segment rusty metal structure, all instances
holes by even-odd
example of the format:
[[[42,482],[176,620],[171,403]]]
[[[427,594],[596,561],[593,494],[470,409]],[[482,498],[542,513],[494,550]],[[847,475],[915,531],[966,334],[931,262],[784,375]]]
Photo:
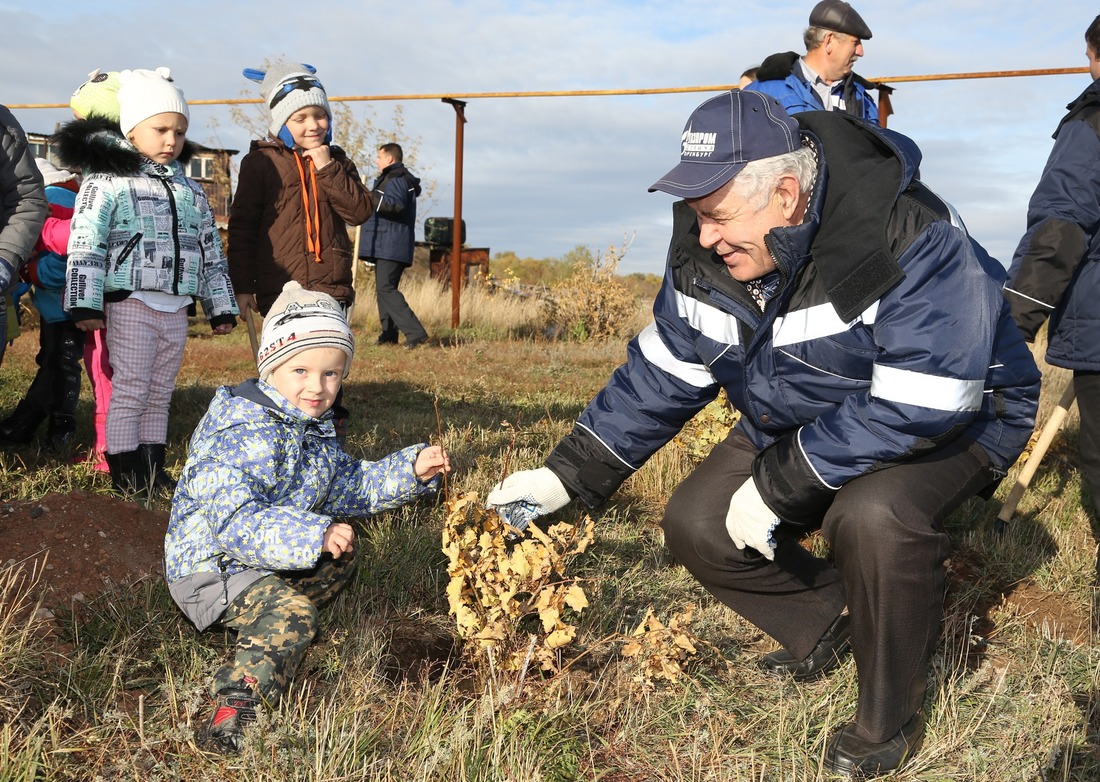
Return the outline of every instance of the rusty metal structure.
[[[329,96],[329,102],[440,100],[454,107],[456,119],[454,223],[461,227],[462,209],[463,134],[465,122],[465,108],[469,101],[486,99],[619,96],[719,92],[731,89],[737,85],[724,84],[697,86],[660,88],[552,91],[526,91],[341,96]],[[1037,69],[875,77],[869,79],[877,87],[880,124],[885,128],[888,116],[894,112],[890,96],[895,84],[910,82],[930,82],[956,80],[1080,74],[1090,72],[1084,67]],[[457,327],[460,321],[459,298],[466,275],[460,231],[454,231],[450,253],[452,306],[452,327]],[[189,105],[234,105],[263,103],[259,98],[188,100]],[[8,109],[46,109],[67,108],[69,103],[38,103],[34,104],[8,104]]]

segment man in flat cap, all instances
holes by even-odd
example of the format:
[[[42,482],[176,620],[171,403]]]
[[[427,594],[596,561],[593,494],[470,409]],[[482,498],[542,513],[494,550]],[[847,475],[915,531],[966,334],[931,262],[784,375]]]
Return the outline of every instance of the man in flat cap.
[[[855,62],[864,54],[863,41],[872,38],[872,31],[850,4],[841,0],[821,0],[810,13],[809,26],[804,33],[806,54],[800,58],[795,52],[776,53],[766,58],[758,69],[757,81],[746,88],[774,96],[790,114],[814,110],[841,111],[878,124],[878,110],[869,91],[877,86],[852,72]]]
[[[803,112],[792,119],[771,96],[735,89],[709,99],[692,112],[680,138],[680,163],[651,187],[684,199],[673,206],[673,235],[653,322],[628,345],[627,358],[540,467],[511,474],[487,498],[514,527],[558,510],[575,498],[597,507],[724,388],[740,422],[669,497],[662,523],[669,550],[713,596],[782,644],[760,662],[767,673],[807,681],[829,672],[852,650],[859,686],[855,719],[831,733],[820,762],[831,772],[870,776],[899,768],[922,742],[928,667],[940,633],[950,541],[943,521],[970,497],[992,491],[1029,441],[1038,401],[1040,375],[1001,292],[1005,269],[967,234],[956,212],[916,179],[921,153],[910,139],[837,112]],[[819,529],[832,555],[816,557],[799,540]]]

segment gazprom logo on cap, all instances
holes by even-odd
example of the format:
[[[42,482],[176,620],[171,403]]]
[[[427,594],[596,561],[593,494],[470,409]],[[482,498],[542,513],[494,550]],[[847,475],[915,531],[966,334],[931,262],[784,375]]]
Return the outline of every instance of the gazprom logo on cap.
[[[682,158],[695,157],[708,157],[714,153],[717,137],[717,132],[694,132],[690,123],[682,135]]]

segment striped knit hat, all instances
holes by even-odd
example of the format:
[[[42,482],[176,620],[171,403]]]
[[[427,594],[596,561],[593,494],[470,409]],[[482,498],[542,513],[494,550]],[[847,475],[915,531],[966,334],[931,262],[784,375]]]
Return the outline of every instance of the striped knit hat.
[[[327,347],[341,349],[347,356],[343,377],[347,378],[354,353],[354,339],[341,305],[328,294],[305,290],[296,280],[285,283],[282,292],[268,312],[264,320],[257,358],[260,378],[266,382],[273,371],[296,354],[312,348]]]
[[[266,71],[250,68],[244,70],[245,77],[260,83],[261,94],[266,104],[269,120],[269,131],[272,137],[287,140],[282,132],[286,122],[296,112],[309,106],[320,106],[331,119],[332,114],[324,87],[315,75],[316,69],[311,65],[303,63],[277,63]]]

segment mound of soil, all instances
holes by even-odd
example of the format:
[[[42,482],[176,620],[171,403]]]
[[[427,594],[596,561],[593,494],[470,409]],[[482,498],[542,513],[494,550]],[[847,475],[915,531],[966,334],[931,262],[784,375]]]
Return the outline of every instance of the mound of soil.
[[[65,494],[49,494],[36,501],[0,502],[0,538],[3,542],[1,567],[16,566],[39,574],[38,585],[44,609],[70,607],[73,601],[82,601],[102,591],[107,584],[132,585],[143,578],[163,578],[163,543],[169,514],[162,510],[150,510],[137,503],[110,496],[78,491]]]

